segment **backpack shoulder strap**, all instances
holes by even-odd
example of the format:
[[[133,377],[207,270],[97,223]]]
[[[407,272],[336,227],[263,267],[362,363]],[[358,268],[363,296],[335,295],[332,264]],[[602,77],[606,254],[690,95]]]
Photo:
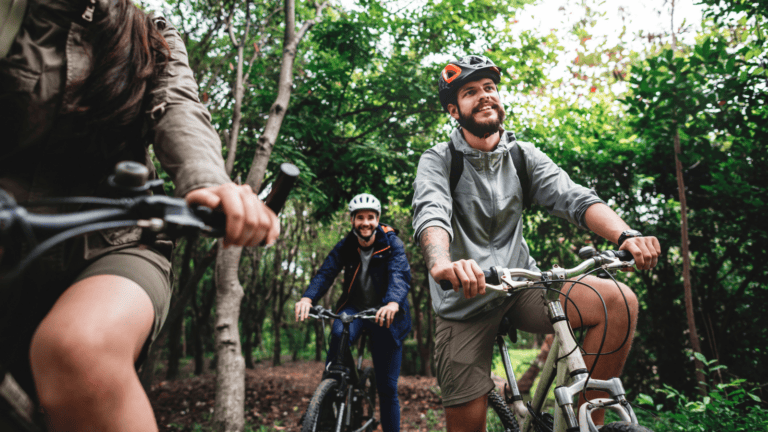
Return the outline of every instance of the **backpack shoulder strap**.
[[[511,156],[523,191],[523,207],[525,211],[531,207],[531,201],[530,192],[531,184],[526,167],[524,155],[512,132],[508,132],[508,139],[510,143],[514,143],[510,151]],[[448,144],[451,155],[451,163],[449,180],[451,197],[464,170],[464,154],[456,149],[451,139]]]
[[[531,206],[531,199],[530,195],[531,183],[528,174],[524,155],[513,134],[510,133],[509,140],[514,143],[510,151],[511,156],[523,191],[523,208],[528,210]]]
[[[464,157],[463,153],[457,150],[451,138],[448,144],[451,155],[451,163],[449,180],[450,182],[450,193],[452,197],[454,191],[463,172],[464,166],[463,161]]]

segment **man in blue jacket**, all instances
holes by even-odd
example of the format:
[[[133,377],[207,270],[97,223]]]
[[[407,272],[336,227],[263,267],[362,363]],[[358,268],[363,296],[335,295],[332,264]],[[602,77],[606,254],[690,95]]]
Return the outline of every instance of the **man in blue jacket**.
[[[379,308],[375,321],[378,325],[358,319],[350,325],[350,344],[357,339],[363,327],[367,327],[373,340],[371,349],[380,401],[381,422],[384,432],[399,431],[400,411],[397,395],[397,382],[401,365],[403,341],[410,330],[411,324],[407,295],[410,288],[411,275],[403,244],[394,229],[379,222],[381,207],[379,200],[372,195],[363,193],[354,197],[349,204],[352,228],[351,232],[334,247],[311,282],[309,287],[295,307],[297,321],[306,319],[312,304],[325,295],[340,271],[344,269],[343,292],[336,305],[337,313],[353,314],[369,308]],[[343,328],[340,320],[335,320],[332,331],[332,341],[328,353],[327,364],[335,357]]]

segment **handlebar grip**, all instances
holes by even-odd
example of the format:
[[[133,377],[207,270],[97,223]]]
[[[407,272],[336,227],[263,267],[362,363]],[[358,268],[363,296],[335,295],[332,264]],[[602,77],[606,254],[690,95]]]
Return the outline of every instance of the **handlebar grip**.
[[[284,163],[280,165],[280,173],[275,181],[269,194],[265,200],[265,204],[276,214],[280,212],[287,199],[288,196],[296,181],[300,172],[296,166],[290,163]]]
[[[192,206],[193,213],[204,223],[211,228],[210,232],[206,233],[207,236],[214,238],[224,237],[226,234],[226,214],[212,209],[205,206]]]
[[[618,251],[614,251],[616,257],[622,261],[629,261],[634,259],[632,253],[626,250],[620,250]]]
[[[489,284],[498,285],[502,282],[501,281],[496,267],[492,267],[487,270],[482,270],[485,278],[485,282]],[[453,289],[451,282],[447,280],[442,280],[439,282],[440,288],[444,291],[448,291]]]

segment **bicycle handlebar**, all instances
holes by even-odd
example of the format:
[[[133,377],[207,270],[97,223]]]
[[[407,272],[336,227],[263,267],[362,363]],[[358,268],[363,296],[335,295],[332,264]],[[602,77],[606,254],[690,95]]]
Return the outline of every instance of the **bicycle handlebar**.
[[[184,199],[158,195],[137,195],[145,192],[153,182],[146,182],[146,166],[132,162],[121,162],[108,182],[118,190],[136,196],[116,199],[89,197],[74,197],[44,200],[33,205],[68,204],[92,204],[106,207],[63,214],[35,214],[18,205],[5,191],[0,190],[0,240],[4,241],[12,235],[21,235],[33,248],[18,265],[11,277],[21,274],[31,262],[53,246],[71,238],[96,231],[111,228],[137,226],[152,233],[163,233],[172,239],[201,233],[209,237],[224,237],[226,230],[226,214],[198,205],[188,205]],[[265,203],[276,215],[280,212],[299,174],[298,168],[290,163],[283,163],[280,167],[280,172]],[[45,239],[38,246],[38,237]]]
[[[319,319],[328,318],[340,319],[345,322],[350,322],[356,318],[367,319],[371,320],[375,319],[375,314],[378,312],[379,308],[370,308],[351,315],[345,313],[337,314],[319,305],[317,305],[310,308],[309,316]]]
[[[495,266],[483,271],[487,288],[504,291],[508,289],[528,285],[528,281],[557,280],[580,275],[597,266],[601,266],[607,269],[631,267],[635,263],[632,254],[625,250],[609,250],[588,259],[571,269],[554,268],[550,271],[538,272],[517,268],[503,268]],[[454,288],[449,280],[441,280],[439,284],[441,289],[445,292]],[[526,279],[527,281],[513,281],[516,276]],[[503,288],[503,284],[508,285],[509,288]]]

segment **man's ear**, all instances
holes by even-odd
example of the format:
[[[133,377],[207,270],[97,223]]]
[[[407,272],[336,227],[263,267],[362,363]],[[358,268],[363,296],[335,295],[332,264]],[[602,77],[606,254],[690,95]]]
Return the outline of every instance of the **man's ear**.
[[[447,106],[447,109],[449,113],[455,120],[459,120],[460,116],[459,114],[459,110],[457,106],[449,103]]]

